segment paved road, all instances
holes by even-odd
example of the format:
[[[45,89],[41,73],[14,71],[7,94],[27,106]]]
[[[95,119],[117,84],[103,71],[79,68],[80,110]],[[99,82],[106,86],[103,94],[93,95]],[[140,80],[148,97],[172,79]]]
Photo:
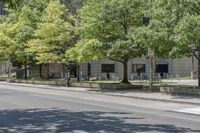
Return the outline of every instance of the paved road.
[[[0,133],[200,133],[200,116],[196,115],[180,113],[176,110],[181,110],[195,108],[199,108],[198,106],[181,104],[177,104],[142,100],[126,98],[122,98],[97,94],[90,94],[78,92],[63,91],[43,89],[36,88],[5,85],[0,85]]]

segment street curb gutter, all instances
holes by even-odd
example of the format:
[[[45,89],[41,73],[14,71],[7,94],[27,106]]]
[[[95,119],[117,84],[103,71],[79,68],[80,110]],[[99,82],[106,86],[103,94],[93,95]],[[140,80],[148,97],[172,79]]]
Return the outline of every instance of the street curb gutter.
[[[1,84],[10,85],[14,85],[24,87],[30,87],[35,88],[46,89],[55,90],[68,91],[75,92],[88,93],[92,94],[105,95],[119,97],[128,98],[137,99],[144,100],[148,100],[162,102],[174,103],[185,104],[196,105],[200,106],[200,103],[191,102],[179,101],[170,100],[160,99],[150,98],[144,97],[132,96],[128,96],[113,94],[109,94],[101,92],[96,92],[86,91],[66,89],[61,89],[59,88],[55,89],[50,87],[34,86],[33,85],[35,84],[22,84],[10,83],[0,82]]]

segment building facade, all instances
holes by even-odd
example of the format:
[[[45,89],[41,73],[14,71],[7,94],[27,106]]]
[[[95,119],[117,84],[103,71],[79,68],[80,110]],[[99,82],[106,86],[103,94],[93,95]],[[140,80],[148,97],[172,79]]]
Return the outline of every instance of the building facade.
[[[196,73],[197,71],[197,60],[195,59],[184,57],[185,58],[177,59],[155,59],[154,62],[154,69],[155,73],[154,77],[157,78],[165,78],[186,77],[190,77],[192,73]],[[96,77],[97,79],[104,80],[113,80],[122,79],[123,75],[123,65],[119,62],[114,61],[110,60],[103,60],[99,61],[96,61],[81,65],[81,77]],[[129,80],[140,79],[148,79],[149,77],[150,70],[149,69],[149,65],[150,63],[148,59],[142,58],[136,58],[138,59],[133,59],[128,62],[128,76]]]
[[[98,60],[100,61],[95,61],[80,65],[79,74],[76,65],[71,66],[70,69],[70,77],[73,78],[77,78],[78,74],[80,77],[80,79],[85,80],[92,78],[99,80],[121,80],[123,76],[123,65],[119,62],[118,62],[111,60]],[[190,77],[193,76],[193,73],[197,73],[198,69],[197,66],[197,60],[194,58],[183,57],[185,58],[177,59],[154,59],[154,78],[160,79],[165,78]],[[64,65],[60,64],[50,64],[48,65],[38,65],[31,67],[30,72],[30,76],[33,77],[38,77],[47,78],[49,75],[49,78],[56,79],[60,79],[64,78],[65,68],[64,70]],[[150,74],[149,65],[150,64],[149,59],[142,58],[139,58],[135,59],[131,59],[128,63],[128,80],[144,79],[148,79]]]

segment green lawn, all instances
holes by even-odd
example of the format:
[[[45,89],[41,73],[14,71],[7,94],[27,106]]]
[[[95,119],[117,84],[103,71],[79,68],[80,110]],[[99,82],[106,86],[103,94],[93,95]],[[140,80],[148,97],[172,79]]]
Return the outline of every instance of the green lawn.
[[[80,81],[83,83],[120,83],[120,81],[111,81],[102,80],[98,81]],[[135,80],[133,81],[129,81],[133,84],[142,85],[149,85],[149,82],[146,80],[141,81],[139,80]],[[159,82],[154,82],[155,85],[168,85],[175,84],[178,82],[165,81],[161,81]]]
[[[104,80],[98,80],[96,81],[80,81],[83,83],[120,83],[120,81],[116,81]]]

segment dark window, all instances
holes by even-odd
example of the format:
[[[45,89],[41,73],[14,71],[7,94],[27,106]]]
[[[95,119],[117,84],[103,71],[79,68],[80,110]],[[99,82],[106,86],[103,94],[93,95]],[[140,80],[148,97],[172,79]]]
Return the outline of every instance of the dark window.
[[[157,64],[156,67],[156,73],[168,73],[168,64]]]
[[[132,67],[132,72],[135,73],[139,73],[137,74],[144,73],[145,73],[145,64],[133,64]]]
[[[115,69],[114,64],[102,64],[101,69],[102,69],[102,73],[114,73]]]
[[[69,71],[71,79],[72,78],[76,78],[77,76],[77,67],[75,66],[70,66],[70,71]]]
[[[169,70],[168,64],[157,64],[156,67],[156,73],[160,73],[161,78],[167,78],[166,74],[168,73],[168,68]]]

